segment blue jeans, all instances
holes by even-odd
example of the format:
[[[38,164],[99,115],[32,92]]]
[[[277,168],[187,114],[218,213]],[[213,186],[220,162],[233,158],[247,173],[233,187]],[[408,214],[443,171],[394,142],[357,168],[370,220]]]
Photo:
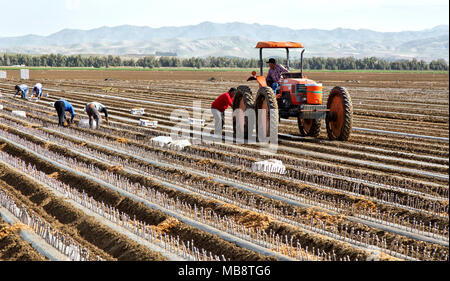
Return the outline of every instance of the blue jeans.
[[[279,84],[276,82],[273,83],[271,88],[272,88],[274,92],[275,94],[278,88],[279,88]]]
[[[23,91],[22,92],[22,98],[25,99],[26,99],[28,93],[28,89],[27,89]]]
[[[33,93],[36,92],[36,95],[37,99],[40,99],[42,95],[42,89],[40,90],[33,90]]]

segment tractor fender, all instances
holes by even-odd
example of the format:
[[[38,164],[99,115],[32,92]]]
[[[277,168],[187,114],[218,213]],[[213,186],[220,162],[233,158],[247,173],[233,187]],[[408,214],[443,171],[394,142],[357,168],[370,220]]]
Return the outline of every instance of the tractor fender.
[[[260,87],[268,87],[267,85],[266,78],[263,76],[257,76],[256,79]]]

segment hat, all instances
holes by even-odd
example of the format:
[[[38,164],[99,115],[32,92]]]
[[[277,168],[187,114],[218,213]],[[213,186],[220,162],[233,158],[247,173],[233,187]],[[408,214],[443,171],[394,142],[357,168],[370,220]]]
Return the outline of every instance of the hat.
[[[276,64],[276,60],[274,58],[270,58],[269,61],[265,62],[268,63],[272,63]]]

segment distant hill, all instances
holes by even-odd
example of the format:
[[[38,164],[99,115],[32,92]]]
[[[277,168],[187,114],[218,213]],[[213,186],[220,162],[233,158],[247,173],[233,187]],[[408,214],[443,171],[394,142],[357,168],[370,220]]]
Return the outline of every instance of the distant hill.
[[[331,30],[307,29],[297,30],[269,25],[249,24],[236,22],[223,24],[205,22],[200,24],[180,27],[166,27],[156,28],[125,25],[114,27],[102,27],[90,30],[81,30],[65,29],[48,36],[29,35],[17,37],[0,37],[0,52],[13,52],[35,54],[51,53],[72,54],[101,54],[124,55],[131,54],[152,55],[158,52],[176,53],[183,57],[228,56],[245,57],[257,57],[258,53],[254,48],[257,41],[297,41],[303,43],[306,48],[305,56],[323,56],[338,57],[349,56],[360,57],[373,56],[392,59],[413,58],[429,60],[443,58],[449,60],[449,25],[442,25],[420,31],[386,32],[380,32],[364,29],[355,30],[339,28]]]

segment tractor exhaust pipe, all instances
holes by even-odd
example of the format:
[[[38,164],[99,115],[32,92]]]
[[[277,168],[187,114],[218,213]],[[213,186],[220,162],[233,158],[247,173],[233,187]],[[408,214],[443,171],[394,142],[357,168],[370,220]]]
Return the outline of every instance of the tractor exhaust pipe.
[[[260,71],[260,76],[263,76],[263,57],[262,52],[263,48],[260,48],[260,61],[257,63],[259,63]]]
[[[301,76],[303,79],[303,55],[305,51],[305,49],[303,49],[301,53],[300,69]]]

